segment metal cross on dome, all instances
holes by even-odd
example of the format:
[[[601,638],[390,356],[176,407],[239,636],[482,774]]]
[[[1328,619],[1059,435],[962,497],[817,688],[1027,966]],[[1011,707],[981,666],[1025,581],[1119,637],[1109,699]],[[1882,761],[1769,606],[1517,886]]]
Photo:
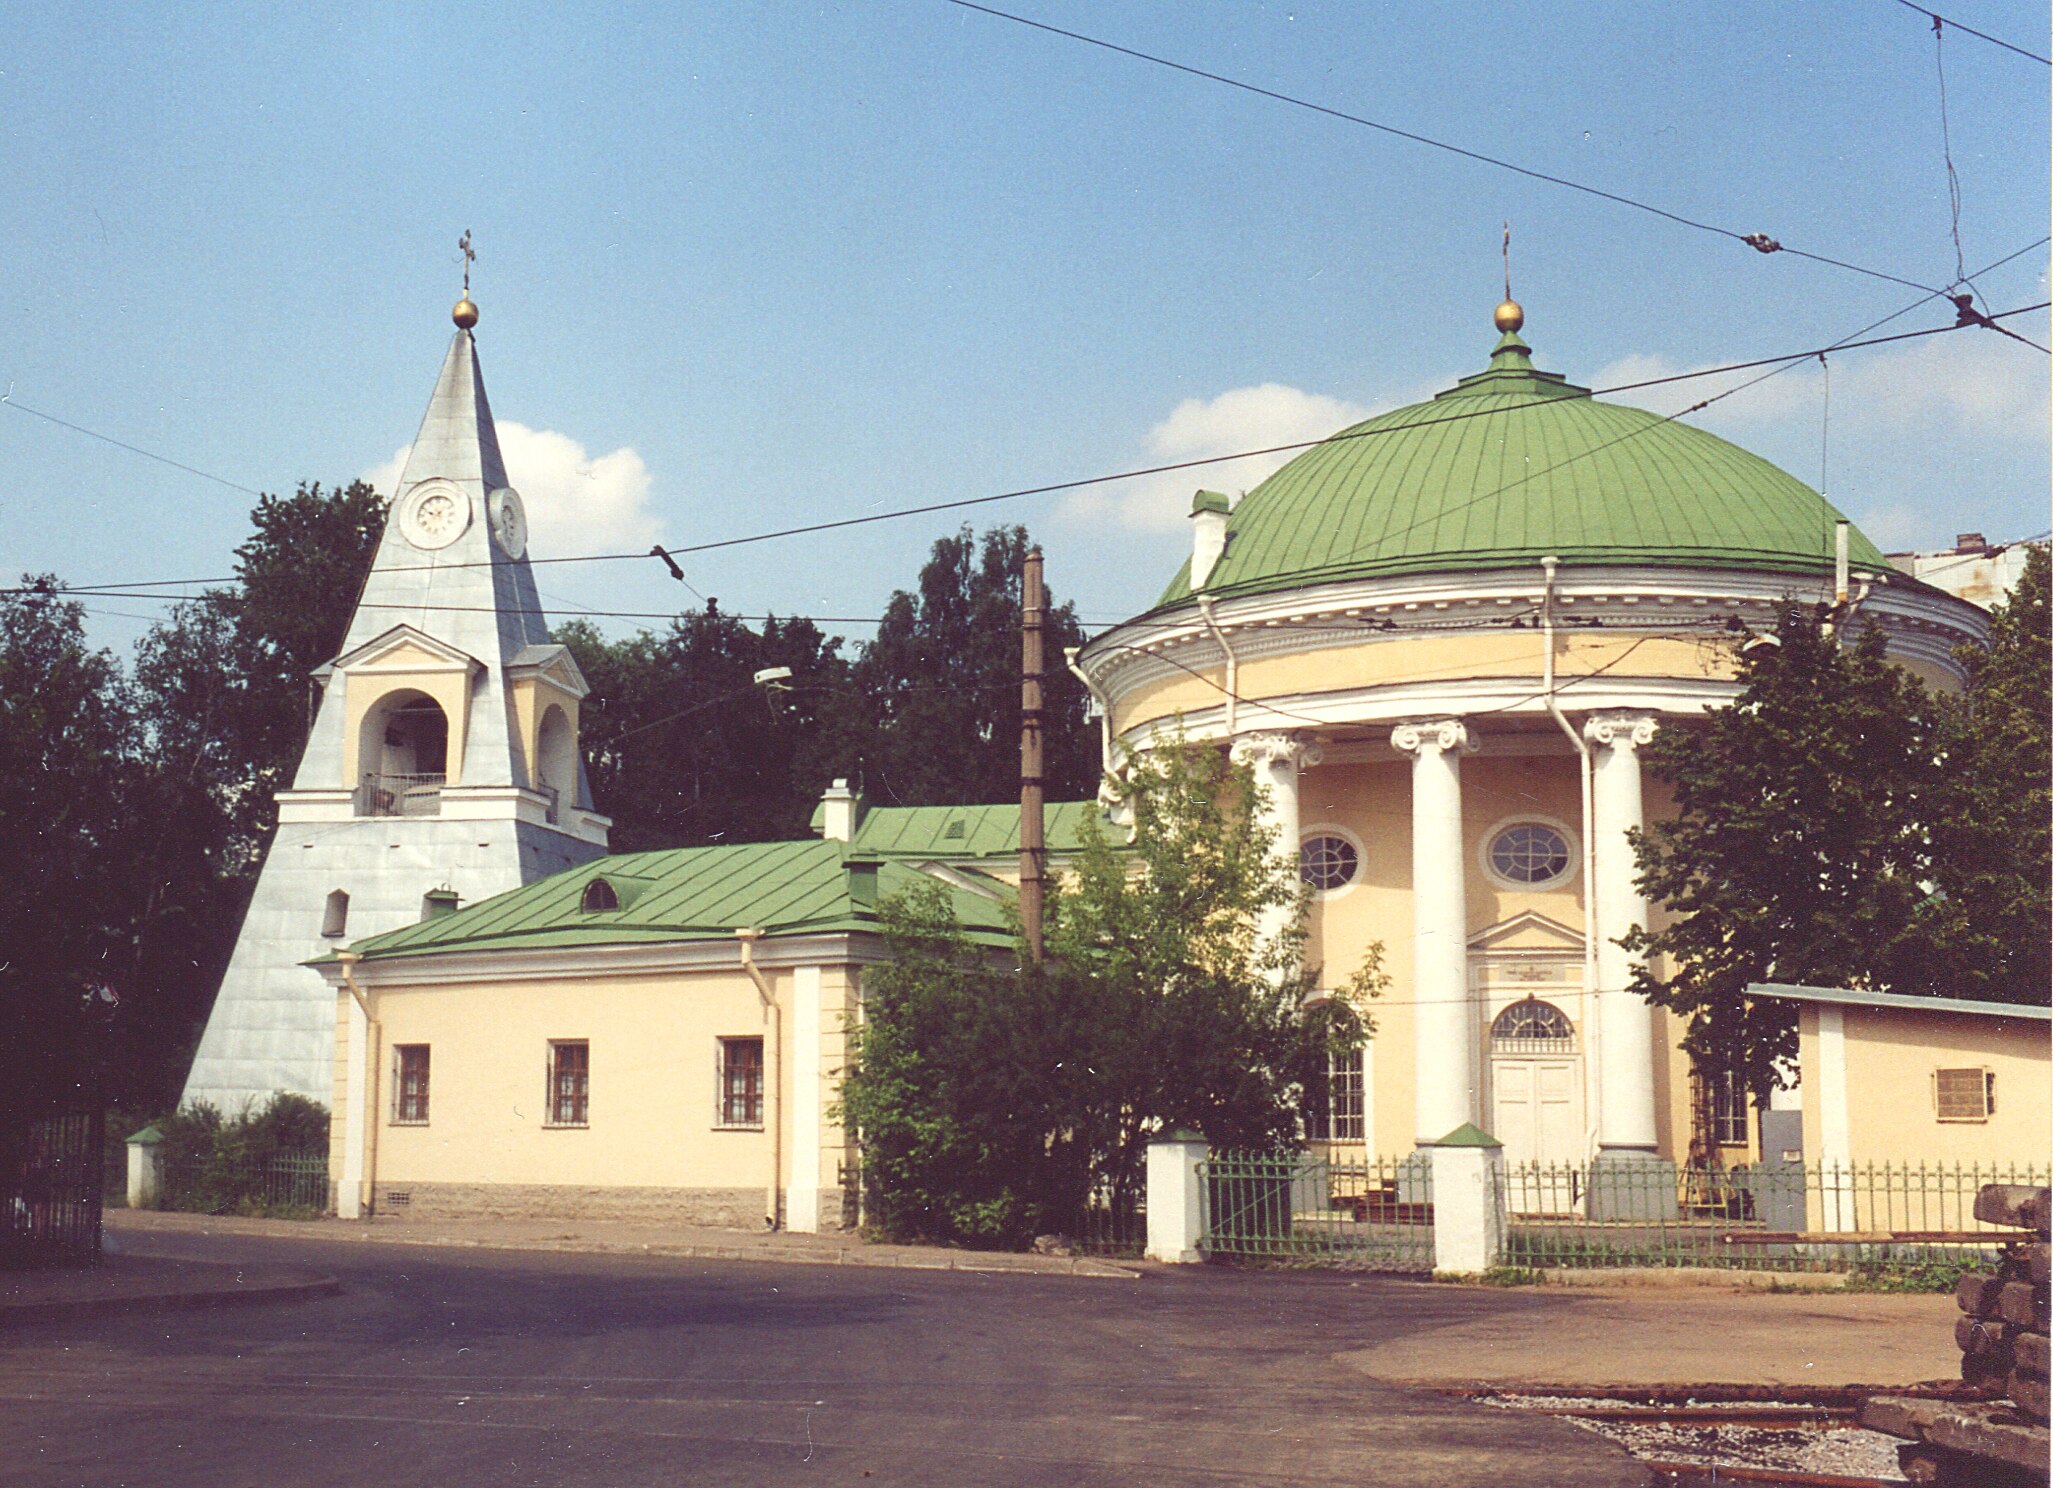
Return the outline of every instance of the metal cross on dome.
[[[465,261],[463,294],[468,299],[470,267],[476,260],[477,256],[473,249],[470,229],[467,229],[458,242]]]

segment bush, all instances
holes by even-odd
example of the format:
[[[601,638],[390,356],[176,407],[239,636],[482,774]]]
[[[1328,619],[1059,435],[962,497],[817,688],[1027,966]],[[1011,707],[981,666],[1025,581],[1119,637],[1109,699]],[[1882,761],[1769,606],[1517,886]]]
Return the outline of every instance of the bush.
[[[158,1207],[188,1212],[277,1217],[311,1217],[325,1210],[329,1116],[326,1108],[297,1094],[279,1093],[259,1109],[228,1119],[209,1103],[195,1103],[156,1123],[163,1138],[159,1152],[164,1177]]]

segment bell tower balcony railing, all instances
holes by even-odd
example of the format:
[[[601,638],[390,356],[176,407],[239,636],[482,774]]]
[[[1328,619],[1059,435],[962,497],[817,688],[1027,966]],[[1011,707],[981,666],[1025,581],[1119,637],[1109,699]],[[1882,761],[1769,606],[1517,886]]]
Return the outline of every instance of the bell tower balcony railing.
[[[366,773],[356,793],[355,810],[359,817],[406,817],[439,816],[442,791],[447,775],[439,773]]]

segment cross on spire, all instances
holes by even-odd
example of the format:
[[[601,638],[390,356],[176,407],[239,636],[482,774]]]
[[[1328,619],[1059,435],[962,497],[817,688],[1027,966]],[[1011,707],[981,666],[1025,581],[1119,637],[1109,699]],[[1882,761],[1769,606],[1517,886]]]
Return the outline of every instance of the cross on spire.
[[[470,267],[476,260],[477,256],[473,250],[470,230],[468,228],[458,242],[465,262],[463,292],[467,300],[469,294]]]
[[[1503,235],[1502,248],[1504,267],[1504,297],[1507,302],[1512,299],[1509,259],[1509,248],[1511,236],[1510,224],[1507,219],[1503,225]]]

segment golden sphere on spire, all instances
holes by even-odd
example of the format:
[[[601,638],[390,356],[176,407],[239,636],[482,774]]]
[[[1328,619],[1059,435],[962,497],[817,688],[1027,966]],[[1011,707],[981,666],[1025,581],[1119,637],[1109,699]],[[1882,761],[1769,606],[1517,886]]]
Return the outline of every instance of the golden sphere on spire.
[[[1495,326],[1500,332],[1508,334],[1515,333],[1521,329],[1524,323],[1524,313],[1522,307],[1515,301],[1508,298],[1497,306],[1493,318]]]
[[[468,330],[478,324],[479,312],[477,307],[466,294],[452,309],[452,319],[458,327]]]

